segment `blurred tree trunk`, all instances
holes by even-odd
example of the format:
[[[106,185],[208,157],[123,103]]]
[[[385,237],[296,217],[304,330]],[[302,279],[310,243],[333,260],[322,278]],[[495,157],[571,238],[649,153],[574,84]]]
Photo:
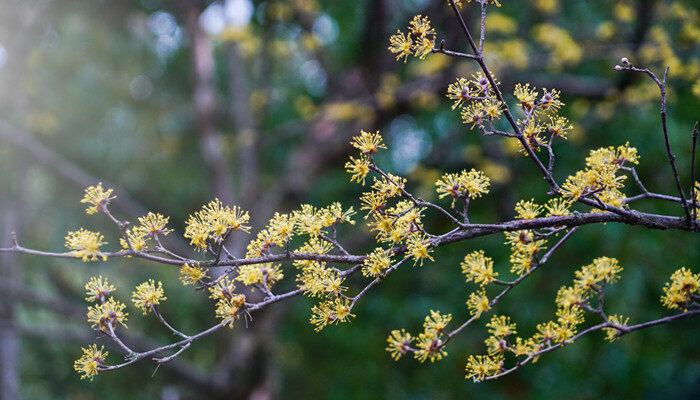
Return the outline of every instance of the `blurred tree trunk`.
[[[191,6],[187,7],[184,16],[185,25],[190,36],[191,44],[191,57],[193,72],[193,87],[194,121],[196,128],[202,157],[209,174],[210,186],[215,195],[224,203],[229,204],[233,202],[233,187],[229,165],[224,150],[224,143],[221,135],[217,128],[216,118],[217,106],[217,97],[215,82],[215,62],[213,45],[199,24],[199,18],[202,10],[193,2]]]
[[[18,373],[20,344],[15,318],[15,301],[10,291],[0,291],[0,400],[13,400],[18,397],[19,377]],[[3,221],[0,234],[0,243],[7,244],[12,242],[12,230],[16,228],[19,220],[16,203],[5,198],[1,212]],[[16,285],[21,285],[17,264],[17,257],[12,253],[1,253],[0,258],[0,279],[9,284]]]

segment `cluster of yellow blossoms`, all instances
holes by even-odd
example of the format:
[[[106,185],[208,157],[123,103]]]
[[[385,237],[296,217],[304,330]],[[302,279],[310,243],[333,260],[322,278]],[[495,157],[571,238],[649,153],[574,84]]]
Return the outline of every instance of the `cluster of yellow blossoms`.
[[[216,243],[221,243],[230,232],[240,230],[249,233],[250,227],[246,225],[249,220],[249,215],[236,206],[231,207],[222,204],[220,200],[216,199],[206,205],[200,210],[189,216],[185,230],[184,237],[191,240],[191,245],[195,246],[198,250],[202,251],[207,250],[208,240],[212,240]]]
[[[71,254],[85,262],[94,261],[101,258],[103,261],[107,261],[107,255],[100,251],[100,246],[107,244],[104,240],[104,237],[100,233],[87,230],[81,228],[77,231],[70,231],[65,238],[65,246],[71,250],[70,253]]]
[[[422,362],[429,360],[433,362],[447,356],[447,352],[444,349],[444,338],[446,334],[446,328],[452,318],[451,314],[443,315],[438,311],[431,310],[430,315],[426,316],[423,326],[423,331],[415,338],[404,330],[393,330],[387,340],[388,345],[386,349],[394,360],[398,360],[409,351],[413,352],[415,358]],[[416,348],[411,347],[412,340],[416,340]]]
[[[484,341],[488,355],[469,356],[466,367],[466,377],[480,382],[487,377],[496,375],[501,371],[507,354],[511,354],[519,361],[524,361],[523,357],[530,358],[533,362],[537,360],[539,351],[570,341],[577,333],[577,327],[584,321],[583,308],[588,306],[588,301],[592,294],[599,294],[608,283],[613,283],[617,280],[622,269],[615,258],[601,257],[576,272],[576,279],[571,287],[562,287],[557,294],[556,301],[557,306],[556,321],[549,321],[536,325],[537,332],[530,338],[517,337],[516,323],[512,322],[508,316],[493,316],[490,322],[486,324],[490,336]],[[620,316],[610,316],[608,321],[623,328],[628,321]],[[471,264],[477,266],[485,264],[478,253],[469,258]],[[606,334],[610,341],[617,337],[617,328],[607,328]]]
[[[86,189],[84,197],[80,202],[92,205],[86,209],[87,214],[94,214],[100,211],[104,212],[109,202],[117,196],[111,196],[113,189],[104,190],[100,181],[96,186],[91,186]]]
[[[168,300],[164,295],[164,292],[161,281],[156,286],[155,281],[151,279],[146,282],[144,282],[136,287],[136,289],[132,294],[132,301],[137,308],[141,309],[144,315],[153,310],[153,307],[157,306],[162,301]]]
[[[503,111],[503,105],[497,98],[493,87],[487,77],[481,72],[472,75],[470,79],[462,77],[458,78],[455,82],[449,85],[446,96],[454,102],[452,109],[460,108],[462,119],[465,124],[471,124],[472,129],[476,126],[482,129],[486,128],[486,123],[491,123],[495,120],[499,119]],[[494,79],[497,86],[499,82]]]
[[[92,278],[85,286],[87,295],[86,300],[90,302],[95,302],[96,304],[88,307],[87,317],[93,328],[106,332],[113,330],[118,323],[125,327],[128,314],[124,312],[126,305],[110,296],[114,289],[107,281],[100,278]]]
[[[603,203],[616,207],[623,207],[626,197],[621,191],[627,176],[618,174],[625,163],[638,164],[639,157],[635,148],[627,143],[616,148],[611,146],[590,151],[590,156],[586,158],[586,169],[579,171],[574,175],[568,177],[562,187],[564,191],[563,196],[572,202],[584,196],[592,195]]]
[[[99,350],[96,344],[93,344],[87,348],[82,348],[83,355],[74,362],[74,370],[81,373],[81,379],[89,378],[91,381],[96,376],[103,365],[108,354],[108,352],[104,350],[104,345]]]
[[[664,294],[661,298],[662,305],[670,309],[686,309],[695,302],[697,307],[697,301],[700,300],[700,274],[693,274],[692,271],[683,267],[673,273],[663,289]]]
[[[440,198],[448,196],[452,196],[452,206],[454,206],[454,201],[458,198],[466,198],[473,199],[479,197],[483,194],[489,193],[490,179],[481,171],[473,169],[468,172],[465,170],[460,173],[449,173],[445,174],[435,183],[437,192]]]
[[[560,92],[554,89],[550,90],[544,89],[541,98],[539,91],[528,84],[523,85],[517,84],[514,90],[514,94],[519,103],[520,108],[524,114],[523,118],[518,120],[518,125],[525,139],[530,147],[536,150],[543,146],[551,144],[555,137],[562,139],[567,139],[568,133],[574,128],[567,119],[556,114],[564,104],[560,99]]]
[[[391,36],[389,49],[392,53],[397,54],[397,60],[404,58],[405,63],[410,54],[422,59],[433,51],[435,40],[435,31],[431,26],[428,18],[417,15],[409,24],[408,30],[405,34],[398,30],[396,34]]]
[[[236,288],[234,282],[227,277],[225,277],[214,285],[209,288],[210,298],[216,301],[216,316],[222,319],[222,322],[232,328],[234,320],[239,318],[240,310],[245,304],[246,299],[245,295],[235,293]]]
[[[545,237],[539,235],[533,230],[521,230],[519,231],[505,232],[506,242],[511,248],[511,254],[510,258],[511,268],[511,272],[520,275],[528,274],[536,264],[536,257],[545,247],[547,241]],[[533,219],[538,217],[545,210],[547,211],[546,216],[559,216],[568,215],[569,211],[566,203],[560,199],[550,199],[544,207],[535,203],[533,200],[526,201],[522,200],[515,205],[516,219]]]
[[[160,238],[168,235],[173,230],[166,228],[170,218],[157,213],[148,212],[146,216],[138,217],[139,225],[127,229],[124,237],[120,238],[120,244],[124,250],[129,250],[142,251],[147,248],[147,239],[161,240]]]

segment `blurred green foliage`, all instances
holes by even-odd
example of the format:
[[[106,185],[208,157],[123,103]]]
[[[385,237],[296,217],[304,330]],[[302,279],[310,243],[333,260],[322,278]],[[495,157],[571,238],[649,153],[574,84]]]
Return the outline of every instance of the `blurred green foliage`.
[[[389,35],[416,14],[429,15],[448,48],[462,51],[467,47],[443,1],[298,1],[254,1],[254,12],[244,33],[212,29],[208,37],[214,46],[220,144],[236,176],[241,139],[229,109],[232,99],[228,49],[233,42],[241,49],[258,137],[259,170],[258,201],[287,182],[278,182],[290,169],[290,157],[323,133],[343,137],[341,150],[320,145],[304,153],[307,158],[333,154],[320,170],[291,172],[312,175],[310,187],[289,191],[277,206],[288,210],[302,201],[322,206],[336,200],[357,207],[361,188],[350,183],[342,168],[349,147],[346,138],[361,128],[381,130],[391,150],[378,160],[390,171],[408,174],[410,186],[427,199],[434,198],[432,183],[439,173],[474,167],[503,171],[492,194],[474,203],[472,222],[489,222],[508,218],[517,199],[545,200],[545,185],[527,159],[511,153],[499,138],[483,138],[462,125],[443,94],[448,82],[475,69],[463,62],[423,61],[395,62],[386,50]],[[4,1],[0,8],[0,42],[6,55],[0,73],[0,117],[30,134],[95,177],[116,182],[149,210],[171,216],[171,225],[181,233],[188,214],[213,197],[197,137],[197,116],[193,107],[191,44],[179,2],[143,1]],[[485,328],[480,323],[448,345],[449,358],[431,365],[408,359],[393,362],[384,350],[387,333],[395,328],[417,329],[430,308],[453,314],[456,324],[468,317],[464,302],[472,287],[463,282],[458,264],[467,252],[480,248],[495,259],[498,272],[508,275],[508,250],[499,235],[448,246],[436,252],[436,263],[401,268],[359,303],[354,322],[315,333],[308,323],[310,300],[299,298],[279,306],[278,327],[270,345],[271,388],[278,398],[372,399],[377,398],[436,399],[468,398],[697,398],[700,394],[700,325],[695,320],[639,331],[610,345],[597,333],[495,382],[476,384],[463,379],[466,355],[484,352]],[[493,43],[522,41],[529,56],[525,65],[516,65],[494,46],[499,78],[509,92],[515,82],[526,81],[562,89],[567,113],[579,132],[568,142],[557,144],[557,181],[582,168],[589,149],[630,142],[642,156],[638,172],[650,190],[672,194],[675,190],[663,147],[655,88],[645,77],[612,72],[621,55],[640,62],[646,56],[656,72],[671,61],[676,67],[670,71],[669,128],[683,182],[689,184],[690,133],[700,110],[700,55],[697,37],[685,25],[699,22],[697,1],[506,1],[493,12],[516,23],[512,33],[494,32]],[[553,317],[556,290],[573,278],[573,270],[602,255],[618,258],[624,268],[621,281],[609,290],[608,309],[640,322],[666,314],[658,301],[664,280],[681,265],[698,269],[700,243],[694,235],[610,224],[584,227],[542,269],[495,308],[518,321],[520,332],[531,332],[537,323]],[[94,382],[80,381],[71,367],[82,346],[94,339],[81,316],[68,317],[34,304],[20,304],[16,315],[21,327],[21,398],[194,398],[207,396],[164,366],[153,375],[153,363],[145,362],[97,377]],[[62,250],[65,232],[82,227],[102,231],[112,246],[117,246],[117,231],[105,219],[83,214],[81,188],[66,183],[4,142],[0,142],[2,202],[20,204],[21,224],[16,228],[23,246]],[[169,298],[162,311],[186,333],[204,329],[215,321],[210,300],[178,283],[176,270],[130,259],[88,264],[73,261],[19,257],[22,286],[45,297],[60,296],[82,308],[82,284],[95,274],[107,275],[117,287],[116,297],[126,301],[132,287],[151,276],[163,281]],[[217,361],[245,327],[241,321],[233,331],[197,342],[182,356],[208,376],[214,375]],[[584,51],[581,60],[560,66],[551,51],[533,38],[534,27],[546,23],[565,28]],[[129,326],[160,344],[173,339],[155,322],[132,309]],[[369,236],[341,230],[356,254],[370,249]],[[643,200],[638,209],[679,215],[678,206]],[[384,107],[377,95],[391,78],[401,85]],[[665,46],[657,44],[661,29],[671,40],[674,59],[664,56]],[[434,232],[446,229],[445,220],[428,219]],[[214,16],[220,4],[194,3]],[[466,5],[465,12],[473,26],[477,15]],[[258,225],[270,216],[260,213]],[[637,193],[628,183],[627,194]],[[289,279],[280,288],[293,287]]]

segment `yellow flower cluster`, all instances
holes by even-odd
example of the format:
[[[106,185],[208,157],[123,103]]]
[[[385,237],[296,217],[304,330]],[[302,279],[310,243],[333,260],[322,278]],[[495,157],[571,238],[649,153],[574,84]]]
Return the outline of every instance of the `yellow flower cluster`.
[[[93,344],[87,348],[81,348],[83,355],[74,362],[74,371],[81,373],[81,380],[87,378],[91,381],[98,373],[105,360],[108,355],[108,352],[104,350],[104,345],[98,350],[96,344]]]
[[[490,257],[486,257],[483,250],[479,250],[471,253],[466,256],[461,264],[462,271],[466,277],[466,281],[477,283],[483,286],[493,281],[498,274],[499,273],[493,271],[493,261]]]
[[[81,228],[77,231],[70,231],[65,238],[65,246],[72,250],[69,252],[77,258],[81,258],[83,262],[94,261],[100,258],[104,261],[106,261],[108,256],[100,251],[99,247],[108,243],[103,241],[104,237],[98,232],[93,232]]]
[[[439,311],[430,310],[430,315],[426,317],[423,325],[424,331],[418,335],[416,346],[418,347],[414,352],[414,357],[422,363],[428,359],[432,362],[436,360],[440,360],[448,354],[444,349],[442,336],[446,333],[445,330],[452,318],[451,314],[442,315]]]
[[[273,247],[288,247],[291,239],[296,235],[306,235],[310,238],[295,251],[313,254],[327,254],[331,249],[330,244],[319,237],[337,229],[337,225],[346,223],[354,225],[353,217],[355,213],[352,207],[344,209],[341,204],[336,202],[327,207],[321,208],[316,208],[310,205],[302,205],[300,209],[288,214],[276,213],[265,228],[260,231],[254,240],[249,243],[247,250],[246,259],[268,256]],[[309,260],[298,260],[293,263],[303,272],[296,278],[305,292],[313,296],[321,294],[339,293],[341,281],[332,270],[325,268],[326,263]],[[280,266],[269,263],[252,265],[240,266],[236,279],[247,285],[260,284],[269,289],[273,284],[284,277]]]
[[[100,276],[99,278],[92,277],[85,287],[87,297],[85,299],[89,302],[96,302],[97,304],[93,306],[88,306],[87,318],[94,328],[105,332],[109,332],[111,326],[113,330],[118,322],[125,327],[126,317],[128,314],[123,312],[126,307],[123,303],[116,301],[113,297],[109,297],[115,288]]]
[[[453,200],[452,205],[454,206],[455,199],[467,197],[473,199],[485,194],[489,193],[490,179],[481,171],[473,169],[468,172],[464,170],[460,173],[449,173],[445,174],[435,183],[437,192],[440,198],[451,196]]]
[[[396,55],[397,60],[404,58],[405,63],[409,55],[413,55],[421,59],[432,52],[435,41],[435,31],[431,26],[428,18],[417,15],[410,21],[408,29],[405,34],[398,30],[396,34],[390,37],[390,46],[387,48]]]
[[[201,267],[187,263],[184,263],[180,270],[180,276],[179,278],[185,286],[189,285],[193,285],[200,281],[207,276],[205,271]]]
[[[576,335],[578,326],[584,322],[582,307],[588,304],[590,293],[596,293],[608,283],[614,283],[618,278],[621,268],[615,258],[601,257],[577,271],[573,287],[561,287],[556,297],[557,311],[557,319],[538,324],[534,335],[529,338],[513,337],[517,332],[515,323],[506,316],[493,316],[490,322],[486,324],[490,335],[484,342],[487,348],[488,355],[470,356],[466,365],[467,377],[479,381],[497,374],[501,371],[504,358],[509,352],[518,357],[532,357],[533,363],[537,360],[539,351],[554,345],[567,342]],[[490,308],[483,288],[480,292],[472,293],[469,302],[472,315],[479,315]],[[612,316],[609,321],[619,327],[626,326],[627,320],[617,316]],[[617,330],[614,326],[609,328],[612,332],[605,331],[609,340],[614,340],[617,336]],[[479,259],[482,255],[476,251],[474,259]]]
[[[164,295],[164,291],[162,287],[162,283],[160,282],[156,285],[153,279],[150,279],[146,282],[144,282],[136,287],[136,290],[132,294],[132,301],[137,308],[141,309],[144,315],[151,311],[153,307],[168,299]]]
[[[88,321],[92,324],[93,328],[108,332],[110,324],[113,328],[118,323],[126,327],[125,321],[126,322],[128,314],[123,311],[127,306],[111,297],[99,304],[93,306],[89,306],[87,314]]]
[[[563,139],[567,139],[569,132],[573,129],[573,125],[564,117],[558,116],[557,113],[564,103],[560,101],[560,92],[554,89],[550,90],[544,89],[541,98],[538,90],[528,84],[516,84],[514,94],[519,103],[519,105],[525,115],[523,119],[518,120],[518,124],[526,140],[530,147],[536,150],[546,144],[551,144],[555,137]]]
[[[207,240],[212,240],[218,243],[231,231],[240,230],[249,233],[250,227],[246,225],[249,220],[249,215],[247,211],[243,211],[237,206],[230,207],[222,204],[220,200],[216,199],[206,205],[200,210],[189,216],[185,230],[184,237],[191,240],[191,245],[195,246],[198,250],[205,250],[207,247]]]
[[[422,363],[429,359],[432,363],[436,360],[440,360],[448,354],[444,349],[444,342],[443,337],[446,333],[446,328],[452,318],[451,314],[442,315],[439,311],[430,310],[430,315],[426,316],[423,326],[423,332],[419,334],[417,338],[414,338],[403,330],[393,330],[387,339],[388,345],[386,349],[394,360],[398,360],[409,351],[414,352],[414,357]],[[411,342],[416,339],[416,348],[411,348]]]
[[[476,355],[478,356],[469,355],[466,367],[466,379],[472,378],[474,382],[480,382],[486,377],[495,375],[500,371],[503,364],[503,360],[500,356],[492,357],[485,355]]]
[[[146,241],[150,238],[156,239],[160,237],[166,236],[173,230],[166,228],[170,218],[157,213],[148,212],[147,215],[138,218],[139,225],[127,229],[125,237],[120,238],[120,244],[124,250],[132,249],[136,251],[143,251],[147,246]]]
[[[449,85],[446,96],[454,102],[452,109],[461,108],[461,116],[464,123],[483,128],[485,123],[500,119],[503,109],[503,104],[497,99],[494,89],[491,85],[490,82],[481,71],[473,75],[470,79],[462,77],[458,78],[455,82]],[[498,86],[499,82],[494,78],[495,82]]]
[[[106,207],[109,202],[117,196],[111,196],[113,189],[104,190],[100,181],[97,186],[91,186],[86,189],[84,197],[80,202],[90,204],[86,211],[87,214],[93,214],[99,211],[106,211]]]
[[[612,315],[608,317],[608,321],[611,323],[621,327],[626,327],[629,321],[629,317],[624,317],[620,315]],[[614,328],[603,328],[603,330],[606,335],[606,341],[613,342],[619,338],[619,330]]]
[[[115,288],[113,285],[109,284],[107,280],[102,278],[102,276],[97,277],[99,278],[92,277],[85,286],[87,297],[84,299],[89,302],[104,302],[107,298]]]
[[[482,289],[476,292],[472,292],[469,297],[466,303],[470,313],[473,316],[480,317],[483,312],[489,311],[491,307],[490,302],[485,292],[485,289]]]
[[[351,181],[355,181],[364,185],[366,177],[370,170],[371,165],[373,164],[372,157],[379,149],[386,149],[386,146],[382,142],[382,137],[378,132],[372,133],[362,130],[360,134],[354,137],[350,144],[359,149],[361,154],[359,158],[350,157],[350,161],[345,164],[346,171],[352,175]]]
[[[294,265],[302,271],[297,277],[300,288],[304,290],[304,293],[312,297],[321,296],[326,296],[330,297],[339,295],[344,288],[341,284],[343,280],[335,269],[328,269],[325,262],[310,260],[295,260]],[[311,254],[327,254],[332,248],[330,244],[313,236],[309,241],[302,246],[298,251]]]
[[[310,323],[316,326],[315,331],[320,331],[327,325],[332,324],[336,324],[339,322],[348,322],[350,317],[355,317],[355,315],[350,313],[351,309],[351,305],[350,300],[337,297],[335,299],[323,301],[312,308],[312,315],[310,319]]]
[[[377,241],[394,245],[403,244],[407,246],[408,254],[413,257],[415,263],[422,264],[425,259],[434,260],[430,255],[432,244],[425,233],[421,220],[423,208],[413,202],[406,200],[399,201],[392,207],[388,205],[389,200],[406,194],[404,190],[406,181],[403,177],[383,173],[380,179],[375,178],[372,187],[372,191],[363,193],[360,198],[362,204],[360,209],[368,211],[364,219],[371,217],[368,225],[375,234]],[[366,263],[363,273],[367,276],[378,276],[386,266],[388,261],[387,257],[381,257],[377,254]],[[378,134],[368,134],[364,131],[352,141],[353,145],[364,152],[362,157],[366,157],[364,151],[361,143],[373,143],[377,149],[381,141]],[[488,185],[488,179],[479,174],[480,179],[485,179],[486,183],[477,183],[476,170],[470,174],[464,173],[472,191],[485,189],[477,189],[477,184]],[[359,177],[355,175],[350,179],[364,182],[366,174]],[[353,173],[353,166],[349,163],[345,165],[349,172]]]
[[[232,328],[234,320],[238,319],[240,309],[245,305],[246,297],[242,294],[237,294],[234,292],[236,288],[234,282],[227,277],[225,277],[215,285],[209,288],[210,298],[217,301],[216,310],[216,316],[222,319],[222,323]]]
[[[612,146],[593,150],[586,159],[586,169],[579,171],[574,176],[569,176],[562,186],[564,191],[563,196],[572,202],[584,196],[595,195],[602,203],[617,207],[622,207],[627,196],[620,191],[624,186],[626,175],[618,175],[621,166],[628,162],[634,164],[638,164],[639,157],[635,148],[627,143],[616,148]]]
[[[408,352],[412,350],[411,346],[411,342],[414,340],[410,333],[405,332],[405,329],[399,330],[393,330],[390,334],[387,339],[387,346],[385,350],[390,353],[393,360],[397,361],[404,355]]]
[[[541,250],[545,249],[546,239],[537,236],[533,230],[522,230],[521,231],[505,232],[506,239],[505,243],[510,245],[511,251],[510,259],[511,267],[511,272],[520,276],[529,273],[531,269],[537,265],[536,256]],[[533,214],[527,215],[532,216]]]
[[[362,272],[365,277],[383,277],[386,269],[392,264],[391,256],[392,254],[391,250],[388,250],[380,248],[376,248],[370,253],[367,256],[363,262],[363,267]]]
[[[683,267],[673,273],[663,289],[664,294],[661,298],[662,305],[670,309],[687,309],[694,301],[698,299],[698,291],[700,287],[700,274],[693,274],[691,270]]]
[[[510,318],[511,317],[494,315],[489,323],[486,324],[490,336],[484,342],[487,347],[487,351],[490,356],[494,357],[494,361],[502,360],[507,351],[514,351],[510,343],[508,337],[517,333],[515,323],[511,323]],[[520,343],[521,351],[523,346],[523,342],[521,338]]]
[[[490,336],[484,341],[489,355],[470,356],[466,365],[467,377],[477,381],[481,381],[488,377],[498,374],[502,369],[503,361],[506,354],[510,353],[517,357],[523,356],[532,358],[535,363],[539,357],[538,352],[551,346],[569,341],[576,335],[578,326],[584,322],[582,306],[588,305],[588,300],[591,293],[598,293],[602,286],[616,281],[622,269],[615,258],[601,257],[596,259],[589,265],[582,267],[576,274],[576,278],[573,286],[561,288],[557,294],[556,300],[557,310],[556,315],[558,319],[537,324],[536,332],[532,337],[525,339],[521,337],[510,337],[517,333],[515,324],[506,316],[494,316],[487,325]],[[609,321],[619,327],[626,326],[628,321],[619,316],[610,316]],[[611,327],[606,330],[607,340],[614,340],[617,336],[617,328]]]

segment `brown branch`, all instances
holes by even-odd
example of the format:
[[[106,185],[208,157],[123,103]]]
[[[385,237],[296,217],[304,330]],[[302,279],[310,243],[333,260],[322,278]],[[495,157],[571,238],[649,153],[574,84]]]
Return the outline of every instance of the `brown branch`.
[[[700,314],[700,310],[694,310],[671,316],[658,319],[627,327],[619,326],[609,322],[606,322],[590,327],[579,333],[564,343],[559,343],[553,346],[545,348],[530,355],[511,368],[503,371],[495,375],[485,377],[484,380],[493,380],[509,374],[519,369],[532,360],[542,355],[561,348],[592,332],[600,330],[604,328],[611,328],[618,329],[620,336],[637,330],[661,324],[668,323],[678,320],[696,316]]]

